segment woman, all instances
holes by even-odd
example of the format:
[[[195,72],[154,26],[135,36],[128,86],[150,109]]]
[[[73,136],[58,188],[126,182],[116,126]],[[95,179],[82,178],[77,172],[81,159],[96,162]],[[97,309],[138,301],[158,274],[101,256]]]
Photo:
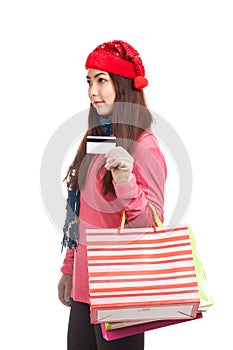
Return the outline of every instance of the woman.
[[[67,173],[68,193],[67,214],[64,229],[64,236],[63,245],[68,247],[61,270],[63,274],[58,285],[59,293],[59,298],[63,304],[71,307],[68,330],[68,350],[130,349],[139,350],[144,349],[144,334],[137,335],[109,342],[103,339],[100,326],[90,324],[90,319],[87,259],[85,232],[87,228],[115,228],[119,226],[122,210],[126,211],[126,227],[147,227],[151,225],[152,215],[148,203],[153,205],[159,218],[163,223],[164,188],[166,177],[166,165],[157,140],[151,130],[153,118],[146,105],[143,89],[148,83],[140,56],[136,50],[126,42],[115,40],[98,46],[88,57],[86,62],[88,91],[88,95],[91,102],[88,121],[88,129],[80,145],[76,156]],[[115,135],[118,145],[106,154],[86,154],[87,136],[102,136],[105,135]]]

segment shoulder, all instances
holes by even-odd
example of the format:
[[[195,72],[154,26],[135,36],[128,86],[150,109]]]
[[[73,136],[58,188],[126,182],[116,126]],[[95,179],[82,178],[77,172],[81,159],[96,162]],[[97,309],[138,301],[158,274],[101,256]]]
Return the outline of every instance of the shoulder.
[[[166,163],[165,158],[162,151],[161,151],[159,142],[157,138],[152,131],[148,129],[143,132],[138,139],[136,143],[136,147],[134,149],[134,157],[139,161],[145,163],[153,163],[157,160],[165,171],[166,173]]]
[[[148,148],[149,149],[158,149],[160,148],[158,140],[154,134],[151,130],[147,129],[148,130],[144,130],[142,134],[140,136],[137,141],[137,143],[144,147]]]

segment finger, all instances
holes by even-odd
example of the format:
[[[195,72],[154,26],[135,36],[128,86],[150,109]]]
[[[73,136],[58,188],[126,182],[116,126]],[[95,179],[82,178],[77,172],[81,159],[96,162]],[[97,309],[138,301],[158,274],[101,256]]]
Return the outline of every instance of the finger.
[[[61,302],[63,302],[64,298],[64,286],[58,285],[58,297]]]
[[[68,306],[66,300],[64,298],[64,294],[61,290],[60,292],[59,290],[58,297],[60,301],[63,305]]]
[[[118,146],[116,147],[115,147],[107,152],[106,157],[113,158],[114,158],[120,154],[124,153],[123,154],[126,152],[123,148],[124,147]]]
[[[128,167],[126,162],[122,160],[118,159],[116,160],[112,160],[114,161],[108,162],[106,163],[106,167],[109,171],[110,170],[114,168],[116,168],[127,169]]]
[[[71,302],[69,300],[68,302],[64,301],[63,304],[68,307],[71,307]]]
[[[65,289],[64,299],[66,303],[69,303],[70,302],[71,292],[71,287],[70,286],[66,286]]]
[[[71,306],[71,302],[69,302],[71,301],[67,302],[64,300],[62,301],[61,301],[63,305],[67,306],[65,307],[70,307]]]
[[[65,288],[62,284],[62,287],[60,284],[58,287],[58,297],[60,301],[63,305],[68,306],[68,307],[71,306],[70,301],[71,300],[65,300],[64,294]]]
[[[65,296],[59,295],[59,299],[62,304],[68,307],[72,306],[71,305],[70,300],[65,300],[64,297]]]
[[[107,157],[106,163],[107,162],[111,162],[117,160],[124,161],[129,163],[133,163],[133,158],[130,156],[119,155],[117,156],[111,157]]]

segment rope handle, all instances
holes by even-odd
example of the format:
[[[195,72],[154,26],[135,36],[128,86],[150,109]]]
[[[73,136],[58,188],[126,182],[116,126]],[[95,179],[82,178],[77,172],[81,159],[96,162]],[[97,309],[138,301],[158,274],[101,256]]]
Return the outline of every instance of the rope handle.
[[[163,225],[159,217],[158,216],[154,207],[149,201],[147,206],[150,212],[151,223],[151,227],[155,228],[154,229],[154,232],[156,232],[156,224],[159,227]],[[121,218],[120,223],[118,230],[118,234],[120,234],[120,230],[124,228],[126,220],[126,211],[127,210],[123,209],[121,214]]]

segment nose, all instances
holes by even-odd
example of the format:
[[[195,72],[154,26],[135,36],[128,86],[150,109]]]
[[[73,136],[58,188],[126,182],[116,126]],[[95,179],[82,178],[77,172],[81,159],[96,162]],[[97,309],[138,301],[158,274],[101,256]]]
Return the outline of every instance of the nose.
[[[98,95],[98,90],[97,85],[93,82],[89,88],[89,94],[90,96],[94,96]]]

